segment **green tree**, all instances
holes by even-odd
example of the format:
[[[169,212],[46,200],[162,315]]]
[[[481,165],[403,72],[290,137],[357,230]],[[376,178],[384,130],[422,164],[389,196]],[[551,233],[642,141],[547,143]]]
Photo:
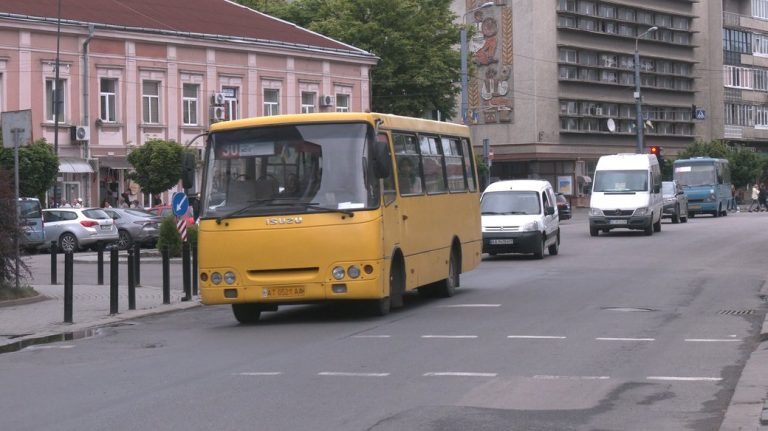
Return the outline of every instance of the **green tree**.
[[[43,138],[29,145],[19,147],[19,188],[20,196],[31,197],[37,197],[41,202],[45,202],[45,192],[54,185],[59,167],[58,158],[49,144]],[[14,148],[0,148],[0,168],[14,173]],[[15,190],[11,181],[11,190]]]
[[[678,154],[678,159],[684,159],[698,156],[703,157],[724,158],[728,160],[730,166],[732,183],[737,187],[742,187],[760,180],[764,176],[764,172],[768,164],[768,159],[763,155],[736,145],[731,147],[721,140],[715,140],[707,142],[698,141]]]
[[[176,185],[182,177],[182,156],[184,149],[182,145],[174,141],[150,140],[143,145],[132,150],[126,157],[135,170],[127,176],[141,186],[142,190],[156,196]],[[160,202],[152,202],[156,204]]]
[[[460,91],[460,55],[455,46],[459,40],[459,25],[452,23],[456,17],[450,9],[451,0],[297,0],[289,3],[281,1],[239,0],[243,4],[289,21],[298,25],[377,55],[380,59],[378,65],[371,70],[372,111],[410,116],[420,116],[438,109],[444,118],[452,118],[456,113],[456,97]]]

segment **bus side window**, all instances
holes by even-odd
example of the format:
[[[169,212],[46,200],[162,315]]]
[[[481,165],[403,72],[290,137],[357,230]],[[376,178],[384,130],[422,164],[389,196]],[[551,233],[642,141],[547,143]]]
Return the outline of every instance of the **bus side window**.
[[[394,178],[394,169],[390,169],[390,173],[388,177],[383,178],[383,191],[384,205],[387,206],[394,202],[396,198],[396,192]],[[377,141],[389,145],[389,141],[388,137],[386,133],[379,133],[377,136]]]

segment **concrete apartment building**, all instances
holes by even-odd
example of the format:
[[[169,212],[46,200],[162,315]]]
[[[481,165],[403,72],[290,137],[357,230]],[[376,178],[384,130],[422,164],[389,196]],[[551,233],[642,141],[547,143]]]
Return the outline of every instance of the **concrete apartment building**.
[[[44,138],[52,145],[59,143],[61,197],[69,201],[83,197],[85,205],[98,206],[106,197],[114,206],[123,192],[148,207],[152,198],[127,179],[126,173],[132,168],[125,157],[132,149],[152,139],[172,140],[202,150],[203,139],[191,140],[215,120],[290,113],[329,111],[361,111],[370,108],[370,70],[377,62],[375,55],[224,0],[4,0],[0,5],[0,111],[32,110],[32,140]],[[57,52],[58,56],[59,125],[54,124]],[[160,199],[170,201],[167,192]]]
[[[665,0],[548,0],[542,1],[520,0],[460,0],[454,3],[454,9],[464,23],[475,26],[475,35],[468,43],[475,69],[469,81],[469,119],[476,148],[487,138],[493,154],[491,176],[499,178],[543,178],[571,196],[577,205],[584,205],[596,161],[603,154],[637,151],[634,51],[637,43],[644,124],[644,149],[654,144],[663,147],[664,153],[672,155],[696,140],[724,138],[722,8],[720,1]],[[702,118],[695,119],[696,110]]]

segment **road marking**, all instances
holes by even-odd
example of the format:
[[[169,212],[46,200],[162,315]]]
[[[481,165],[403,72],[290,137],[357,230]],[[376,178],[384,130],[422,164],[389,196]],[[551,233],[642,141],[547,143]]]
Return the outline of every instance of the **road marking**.
[[[730,339],[686,339],[683,341],[690,342],[740,342],[743,340],[739,339],[732,339],[728,338]]]
[[[674,381],[721,381],[723,378],[709,377],[686,377],[664,376],[650,376],[646,378],[649,380]]]
[[[532,377],[535,379],[550,380],[556,380],[560,379],[567,380],[606,380],[610,379],[610,376],[571,376],[549,375],[536,375]]]
[[[508,335],[507,338],[512,339],[566,339],[566,337],[564,336],[548,336],[526,335]]]
[[[655,339],[653,338],[618,338],[602,337],[598,337],[594,339],[600,341],[655,341]]]
[[[479,337],[476,335],[422,335],[421,338],[430,339],[434,338],[439,339],[475,339]]]
[[[245,376],[274,376],[281,375],[284,373],[280,372],[241,372],[234,375]]]
[[[453,305],[441,305],[437,307],[439,308],[490,308],[501,307],[501,304],[455,304]]]
[[[355,377],[385,377],[390,375],[390,373],[365,373],[343,372],[319,372],[318,375],[323,376],[332,376]]]
[[[29,346],[24,349],[27,350],[35,350],[54,349],[67,349],[75,347],[74,345],[36,345],[38,346],[32,345],[34,346]]]
[[[356,335],[351,338],[389,338],[392,336],[390,335]]]
[[[496,377],[497,373],[470,372],[428,372],[422,375],[428,377],[436,376],[438,377],[442,376],[455,377]]]

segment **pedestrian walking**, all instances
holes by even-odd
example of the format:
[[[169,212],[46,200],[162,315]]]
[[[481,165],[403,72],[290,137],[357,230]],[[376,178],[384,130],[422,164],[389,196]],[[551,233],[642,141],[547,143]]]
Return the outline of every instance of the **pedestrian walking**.
[[[766,189],[768,187],[764,184],[760,187],[758,195],[758,212],[760,211],[764,211],[768,210],[768,205],[766,205],[766,201],[768,198],[768,193]]]
[[[756,183],[752,186],[751,191],[751,200],[750,205],[748,211],[752,213],[755,209],[759,210],[759,194],[760,190],[758,184]]]
[[[728,203],[728,210],[733,212],[738,210],[737,198],[736,193],[736,189],[734,184],[731,184],[731,192],[732,196]]]

